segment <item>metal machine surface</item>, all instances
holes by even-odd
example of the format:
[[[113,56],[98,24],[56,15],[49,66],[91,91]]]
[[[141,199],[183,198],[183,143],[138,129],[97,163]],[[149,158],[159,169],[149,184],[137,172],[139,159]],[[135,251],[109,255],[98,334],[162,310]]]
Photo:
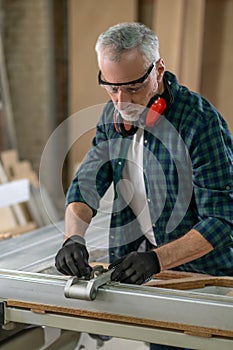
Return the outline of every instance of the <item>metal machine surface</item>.
[[[58,329],[96,334],[102,334],[115,337],[185,347],[193,349],[233,349],[233,298],[232,294],[233,282],[229,277],[227,286],[204,285],[191,290],[181,290],[147,286],[137,286],[110,282],[110,272],[104,272],[90,281],[82,280],[58,274],[54,267],[54,257],[62,242],[63,222],[6,241],[0,242],[0,297],[2,310],[1,314],[2,324],[6,325],[12,322],[23,324],[52,327]],[[89,235],[87,240],[91,246],[95,246],[96,235]]]

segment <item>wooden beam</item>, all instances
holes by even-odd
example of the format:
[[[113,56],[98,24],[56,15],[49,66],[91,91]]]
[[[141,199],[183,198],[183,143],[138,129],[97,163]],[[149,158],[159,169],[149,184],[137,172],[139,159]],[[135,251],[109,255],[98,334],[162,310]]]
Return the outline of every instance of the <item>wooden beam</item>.
[[[133,21],[137,19],[137,0],[120,0],[116,1],[102,0],[95,2],[92,0],[70,0],[68,3],[69,42],[69,94],[70,98],[69,111],[70,115],[85,108],[94,106],[98,104],[106,102],[109,98],[103,89],[98,86],[97,81],[98,68],[95,50],[95,44],[99,34],[118,22]],[[78,165],[83,159],[90,147],[92,139],[94,135],[94,131],[87,128],[82,138],[78,139],[71,151],[69,155],[69,181],[71,180]]]
[[[205,5],[205,0],[186,0],[185,17],[183,28],[183,38],[181,55],[180,70],[180,82],[188,86],[192,91],[200,92],[201,83],[202,63],[203,42],[204,32]]]
[[[185,0],[156,0],[154,8],[153,25],[152,29],[155,31],[158,36],[160,44],[160,52],[161,56],[165,61],[166,68],[176,74],[178,78],[180,77],[181,61],[182,42],[183,36],[184,24]]]
[[[153,27],[159,38],[161,56],[164,58],[167,69],[176,74],[180,82],[186,85],[191,89],[195,91],[200,91],[200,86],[202,59],[202,49],[204,29],[205,0],[156,0],[156,5],[154,8],[154,23]]]

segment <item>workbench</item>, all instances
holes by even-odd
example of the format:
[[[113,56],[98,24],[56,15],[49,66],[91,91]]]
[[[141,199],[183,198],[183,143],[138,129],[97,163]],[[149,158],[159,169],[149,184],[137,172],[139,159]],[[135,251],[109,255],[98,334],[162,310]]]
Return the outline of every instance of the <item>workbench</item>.
[[[122,338],[183,347],[192,349],[227,350],[233,349],[233,278],[218,278],[202,275],[189,274],[170,271],[158,275],[146,285],[142,286],[123,284],[116,282],[107,283],[99,287],[93,300],[88,300],[65,296],[64,291],[72,277],[59,274],[54,267],[54,257],[61,245],[63,237],[63,222],[36,230],[21,236],[0,242],[0,276],[1,324],[5,325],[12,322],[19,324],[26,324],[52,327],[71,331],[105,335]],[[93,248],[97,238],[92,232],[87,238],[87,243]],[[81,282],[83,288],[90,282],[82,280],[71,288],[79,288]],[[101,250],[102,242],[96,249]],[[101,257],[97,264],[102,264]]]

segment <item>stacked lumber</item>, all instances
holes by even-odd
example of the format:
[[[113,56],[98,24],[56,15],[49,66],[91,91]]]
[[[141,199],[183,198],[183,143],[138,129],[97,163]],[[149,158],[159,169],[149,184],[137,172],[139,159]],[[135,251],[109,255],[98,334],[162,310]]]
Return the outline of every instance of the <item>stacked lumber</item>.
[[[4,239],[19,235],[33,230],[39,227],[42,227],[51,223],[50,219],[43,205],[41,198],[41,187],[40,189],[38,178],[29,161],[25,160],[21,161],[18,156],[18,152],[14,149],[1,152],[0,157],[0,185],[10,183],[22,179],[27,179],[29,182],[29,194],[27,202],[17,203],[17,197],[14,204],[4,207],[0,206],[0,239]],[[58,219],[55,209],[51,203],[54,217]]]

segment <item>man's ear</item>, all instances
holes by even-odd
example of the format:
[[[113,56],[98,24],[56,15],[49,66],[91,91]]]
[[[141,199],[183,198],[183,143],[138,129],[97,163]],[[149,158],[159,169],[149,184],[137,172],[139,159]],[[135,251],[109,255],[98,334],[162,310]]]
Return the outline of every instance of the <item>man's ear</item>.
[[[162,82],[164,73],[165,71],[165,66],[164,62],[162,58],[160,58],[156,63],[156,69],[158,73],[157,75],[157,79],[158,83]]]

